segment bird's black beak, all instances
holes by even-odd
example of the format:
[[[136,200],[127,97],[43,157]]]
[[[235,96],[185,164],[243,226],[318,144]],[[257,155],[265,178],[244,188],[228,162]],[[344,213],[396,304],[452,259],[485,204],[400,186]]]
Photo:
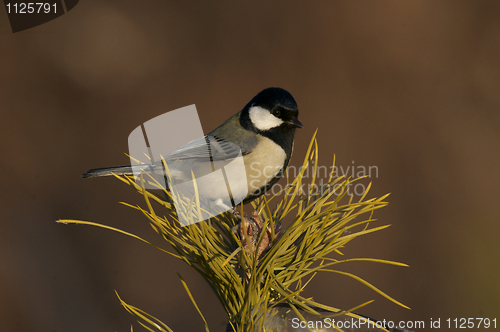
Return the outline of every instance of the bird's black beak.
[[[287,124],[288,124],[293,127],[299,128],[303,128],[303,126],[300,121],[296,118],[292,119],[294,120],[288,121],[287,120]]]

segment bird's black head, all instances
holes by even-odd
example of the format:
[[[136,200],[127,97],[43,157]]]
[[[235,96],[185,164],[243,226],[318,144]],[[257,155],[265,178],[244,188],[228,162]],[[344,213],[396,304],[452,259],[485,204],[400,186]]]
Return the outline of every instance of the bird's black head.
[[[292,95],[286,90],[279,88],[267,88],[255,96],[245,107],[242,111],[240,119],[240,124],[245,128],[267,137],[271,139],[281,146],[286,150],[291,149],[295,129],[303,127],[298,118],[298,107]]]

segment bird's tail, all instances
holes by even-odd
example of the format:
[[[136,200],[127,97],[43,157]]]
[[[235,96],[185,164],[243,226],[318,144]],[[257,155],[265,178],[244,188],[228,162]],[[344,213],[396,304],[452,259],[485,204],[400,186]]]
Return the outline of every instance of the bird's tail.
[[[111,176],[112,174],[121,175],[133,175],[133,173],[132,166],[127,165],[129,166],[119,166],[93,169],[89,170],[83,174],[82,173],[82,178],[89,178],[107,176]]]

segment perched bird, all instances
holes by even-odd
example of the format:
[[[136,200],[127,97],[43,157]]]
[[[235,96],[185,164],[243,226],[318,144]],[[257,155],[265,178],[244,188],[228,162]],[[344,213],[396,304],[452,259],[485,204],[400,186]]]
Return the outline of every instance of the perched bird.
[[[230,185],[231,201],[226,198],[228,188],[220,183],[208,182],[202,186],[205,190],[200,193],[218,203],[226,206],[241,202],[245,204],[264,194],[268,190],[279,180],[287,166],[292,154],[295,129],[303,127],[298,118],[298,107],[292,95],[286,90],[279,88],[267,88],[256,95],[244,108],[207,135],[188,143],[163,157],[175,182],[180,183],[192,180],[192,174],[201,179],[215,170],[224,168]],[[106,168],[92,169],[83,174],[83,178],[117,175],[134,175],[132,166],[117,166]],[[138,167],[145,171],[150,170],[157,174],[165,174],[162,162],[157,162],[150,165],[133,166]],[[242,158],[244,167],[228,167],[229,163],[238,158]]]

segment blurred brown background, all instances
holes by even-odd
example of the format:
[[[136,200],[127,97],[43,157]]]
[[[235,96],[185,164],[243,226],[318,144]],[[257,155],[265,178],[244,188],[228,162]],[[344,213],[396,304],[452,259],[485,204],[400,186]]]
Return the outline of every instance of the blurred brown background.
[[[371,263],[346,265],[344,269],[356,273],[413,309],[409,311],[393,304],[357,282],[335,275],[319,276],[306,294],[326,304],[347,309],[374,298],[375,302],[359,312],[385,320],[422,320],[439,319],[485,317],[500,319],[499,207],[500,87],[500,3],[496,1],[255,1],[251,2],[111,1],[81,1],[72,11],[56,20],[13,35],[5,12],[0,13],[0,86],[2,182],[0,238],[0,323],[3,331],[129,331],[131,324],[142,330],[118,303],[114,290],[126,301],[158,317],[177,331],[203,331],[203,324],[180,283],[176,271],[184,277],[213,331],[223,331],[227,319],[211,290],[197,274],[182,263],[138,241],[113,232],[89,226],[59,225],[54,220],[65,218],[95,221],[124,229],[161,244],[143,216],[117,202],[142,203],[141,197],[113,178],[83,180],[79,177],[86,169],[127,163],[127,138],[132,129],[157,115],[195,103],[206,133],[239,110],[259,91],[271,85],[288,89],[297,100],[305,128],[297,132],[293,165],[300,163],[311,135],[317,127],[323,165],[328,165],[335,152],[338,165],[377,165],[380,174],[373,182],[372,197],[391,192],[389,206],[377,212],[378,225],[393,224],[390,228],[350,243],[344,251],[346,257],[372,257],[407,262],[410,269]]]

